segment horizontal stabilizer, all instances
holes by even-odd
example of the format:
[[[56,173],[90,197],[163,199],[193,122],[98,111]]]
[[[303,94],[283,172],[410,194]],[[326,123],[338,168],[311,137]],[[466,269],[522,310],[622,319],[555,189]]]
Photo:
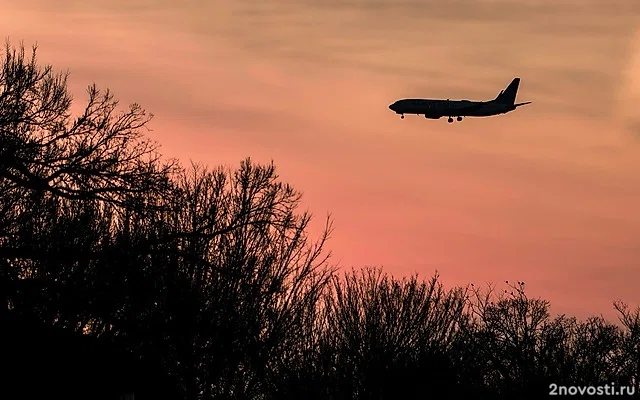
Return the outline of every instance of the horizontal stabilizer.
[[[525,102],[514,104],[515,107],[517,107],[525,105],[532,103],[533,102],[528,101],[530,102]]]

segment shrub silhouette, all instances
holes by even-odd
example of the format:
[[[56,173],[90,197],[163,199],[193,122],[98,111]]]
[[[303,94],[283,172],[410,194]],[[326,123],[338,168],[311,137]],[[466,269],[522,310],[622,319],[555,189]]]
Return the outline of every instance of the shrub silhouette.
[[[22,45],[16,50],[7,42],[0,72],[0,294],[2,298],[2,349],[11,349],[18,342],[33,355],[30,379],[42,382],[69,374],[108,375],[113,389],[95,380],[83,387],[94,399],[123,384],[124,377],[110,374],[118,365],[102,352],[92,353],[96,363],[86,363],[86,369],[57,366],[56,360],[78,358],[85,339],[121,350],[146,369],[158,368],[177,393],[162,389],[164,396],[179,399],[272,399],[301,398],[324,399],[391,399],[408,397],[539,398],[549,392],[549,385],[637,385],[640,368],[640,309],[633,310],[618,300],[619,325],[594,316],[582,322],[567,316],[550,317],[548,301],[526,297],[524,283],[506,284],[506,291],[497,292],[494,286],[444,289],[437,274],[427,281],[414,276],[397,279],[374,267],[338,274],[324,246],[331,232],[331,218],[318,239],[308,237],[309,213],[300,210],[301,193],[279,180],[274,164],[258,165],[246,158],[238,168],[180,164],[160,157],[157,146],[142,133],[151,117],[136,104],[120,114],[111,92],[89,86],[89,101],[81,115],[72,120],[65,74],[55,74],[50,66],[39,66],[34,54],[28,58]],[[61,332],[68,333],[65,350],[53,351],[54,339]],[[141,382],[136,390],[140,394],[155,383]],[[43,329],[21,322],[29,320],[52,329]],[[3,385],[7,393],[18,378]]]

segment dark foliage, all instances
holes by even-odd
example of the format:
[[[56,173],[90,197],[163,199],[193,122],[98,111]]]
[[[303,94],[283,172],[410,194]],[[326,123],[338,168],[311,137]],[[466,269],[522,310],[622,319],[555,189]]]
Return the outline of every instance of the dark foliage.
[[[390,399],[414,397],[437,398],[539,398],[549,392],[549,385],[636,385],[640,371],[640,309],[630,310],[623,302],[614,303],[621,320],[617,325],[596,317],[581,321],[564,316],[550,317],[548,302],[526,297],[522,281],[500,293],[471,287],[444,289],[436,276],[426,282],[415,276],[398,280],[373,267],[337,275],[323,246],[331,231],[330,219],[317,241],[308,237],[309,214],[299,209],[300,193],[280,181],[273,165],[257,165],[247,158],[238,169],[185,166],[161,160],[156,145],[141,134],[150,118],[138,105],[117,114],[117,103],[109,92],[89,87],[89,102],[80,116],[72,120],[65,75],[55,75],[50,66],[40,67],[34,58],[7,44],[0,68],[0,245],[1,347],[12,372],[1,389],[19,388],[28,399],[34,386],[49,388],[45,397],[55,395],[65,381],[88,398],[106,398],[132,390],[141,398],[219,399]]]

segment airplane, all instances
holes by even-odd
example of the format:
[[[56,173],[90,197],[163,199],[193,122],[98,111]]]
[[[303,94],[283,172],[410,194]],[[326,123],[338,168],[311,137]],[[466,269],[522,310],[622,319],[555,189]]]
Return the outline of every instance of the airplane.
[[[520,81],[520,78],[516,77],[511,82],[506,89],[502,90],[495,99],[486,101],[453,100],[421,99],[402,99],[395,102],[388,107],[403,119],[405,114],[414,114],[418,115],[422,114],[429,119],[439,119],[444,116],[448,116],[448,122],[453,124],[455,116],[458,121],[462,121],[463,117],[483,117],[504,114],[514,110],[518,107],[532,103],[530,102],[515,103],[516,96]]]

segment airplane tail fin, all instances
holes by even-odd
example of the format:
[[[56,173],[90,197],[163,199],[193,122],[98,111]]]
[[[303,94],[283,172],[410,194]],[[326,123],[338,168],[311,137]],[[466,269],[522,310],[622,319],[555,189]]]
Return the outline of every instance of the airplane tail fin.
[[[501,91],[495,99],[494,101],[498,102],[498,103],[510,105],[514,105],[520,81],[520,78],[516,77],[512,81],[507,88]]]

